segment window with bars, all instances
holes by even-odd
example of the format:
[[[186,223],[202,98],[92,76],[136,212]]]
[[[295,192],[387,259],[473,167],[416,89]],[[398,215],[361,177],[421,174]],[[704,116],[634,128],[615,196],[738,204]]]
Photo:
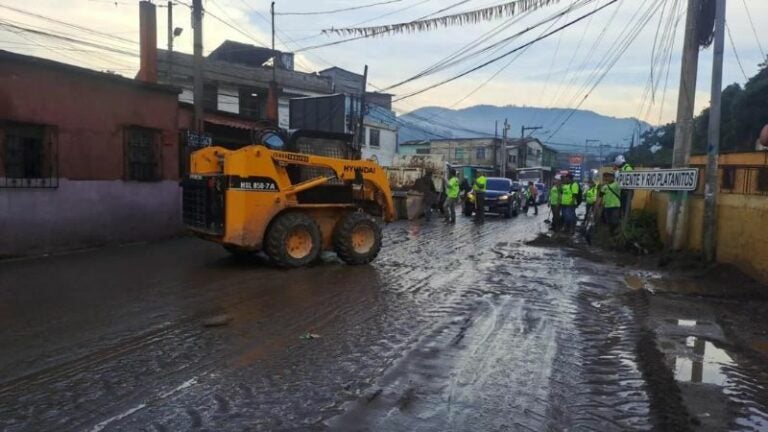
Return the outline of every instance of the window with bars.
[[[480,147],[476,148],[476,159],[479,160],[485,160],[486,158],[486,148],[484,147]]]
[[[372,147],[380,147],[380,130],[371,128],[369,128],[369,145]]]
[[[416,149],[416,154],[429,154],[431,153],[431,149],[429,148],[424,148],[422,149]]]
[[[455,151],[455,159],[459,161],[462,161],[465,157],[465,149],[463,148],[456,148]]]
[[[151,129],[139,127],[129,127],[126,131],[125,158],[126,164],[126,179],[138,181],[155,181],[160,179],[160,171],[159,167],[160,151],[159,147],[160,135],[159,131]]]
[[[56,169],[56,154],[55,149],[56,137],[55,128],[45,125],[15,122],[0,122],[0,187],[45,188],[58,186],[58,179]]]

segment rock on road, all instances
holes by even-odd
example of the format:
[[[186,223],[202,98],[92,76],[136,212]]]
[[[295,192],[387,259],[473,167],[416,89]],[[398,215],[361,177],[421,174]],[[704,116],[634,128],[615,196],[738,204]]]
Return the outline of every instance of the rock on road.
[[[650,430],[655,427],[648,396],[634,353],[637,342],[633,313],[620,298],[629,291],[619,267],[583,259],[557,248],[537,248],[524,244],[545,228],[542,217],[490,218],[481,227],[462,217],[457,225],[398,222],[386,227],[383,253],[371,266],[345,266],[330,258],[315,267],[286,271],[274,269],[260,261],[231,259],[219,246],[188,237],[155,244],[112,247],[57,256],[0,263],[0,417],[0,431],[352,430],[395,431],[616,430]],[[223,319],[214,326],[203,325],[210,318]],[[301,339],[308,332],[321,337]]]

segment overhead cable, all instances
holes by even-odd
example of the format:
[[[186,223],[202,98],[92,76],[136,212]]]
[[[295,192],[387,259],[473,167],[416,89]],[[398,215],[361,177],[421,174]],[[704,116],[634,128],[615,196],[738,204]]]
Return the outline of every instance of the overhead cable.
[[[389,0],[380,2],[357,6],[351,7],[332,10],[320,11],[313,11],[291,12],[285,12],[275,13],[275,15],[285,16],[292,15],[323,15],[334,14],[351,11],[362,9],[369,8],[382,5],[401,2],[403,0]]]
[[[538,37],[531,41],[479,65],[459,74],[424,88],[400,97],[395,100],[395,102],[409,98],[449,83],[486,67],[523,49],[540,41],[581,21],[615,3],[620,0],[613,0],[593,11],[579,17],[545,34]]]
[[[367,27],[331,28],[323,31],[324,34],[352,35],[370,37],[385,34],[412,33],[430,31],[435,29],[483,22],[520,14],[528,11],[542,8],[559,2],[561,0],[516,0],[510,2],[488,7],[455,14],[440,16],[426,19],[422,19],[401,23]]]

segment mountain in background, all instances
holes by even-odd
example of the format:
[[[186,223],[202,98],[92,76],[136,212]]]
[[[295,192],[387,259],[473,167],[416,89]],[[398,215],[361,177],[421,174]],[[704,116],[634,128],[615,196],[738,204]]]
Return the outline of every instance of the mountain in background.
[[[539,108],[531,107],[478,105],[458,110],[438,107],[423,107],[400,117],[399,142],[445,138],[462,138],[484,136],[494,136],[494,123],[499,120],[499,136],[504,118],[509,120],[511,127],[509,134],[510,138],[520,137],[521,126],[544,126],[542,130],[536,132],[533,136],[551,145],[559,151],[577,151],[583,147],[586,139],[599,140],[614,147],[628,147],[633,134],[651,129],[649,124],[633,118],[619,118],[602,115],[591,111],[579,110],[575,111],[569,120],[551,140],[545,140],[563,121],[572,110],[560,108]]]

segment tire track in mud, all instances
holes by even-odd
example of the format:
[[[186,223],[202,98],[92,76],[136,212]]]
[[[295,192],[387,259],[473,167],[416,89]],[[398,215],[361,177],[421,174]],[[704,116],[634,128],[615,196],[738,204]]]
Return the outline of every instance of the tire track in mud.
[[[609,337],[610,344],[600,345],[611,332],[628,331],[621,327],[625,317],[611,308],[605,311],[607,318],[594,321],[576,318],[591,312],[591,303],[611,294],[608,280],[593,287],[569,275],[575,265],[582,265],[559,250],[523,246],[536,221],[522,218],[511,221],[488,221],[480,227],[462,219],[457,225],[397,223],[385,229],[385,247],[376,263],[363,269],[326,264],[303,271],[301,278],[284,273],[284,283],[273,280],[255,292],[245,291],[249,283],[215,301],[236,318],[228,328],[211,331],[177,322],[175,332],[113,358],[103,358],[77,376],[64,375],[30,387],[28,400],[12,401],[20,394],[13,389],[0,402],[19,412],[9,430],[82,429],[110,419],[109,430],[130,431],[152,428],[156,430],[322,430],[355,419],[375,427],[367,430],[397,430],[398,423],[414,430],[442,430],[437,426],[487,425],[486,430],[556,430],[571,424],[582,424],[585,429],[612,430],[616,424],[643,430],[634,406],[613,406],[598,397],[638,391],[622,345]],[[89,387],[103,380],[114,390],[89,392]],[[323,337],[301,342],[297,335],[310,330]],[[168,390],[193,377],[195,384],[175,393]],[[58,386],[51,401],[45,399],[51,385]],[[572,398],[586,383],[590,390]],[[39,412],[52,412],[50,417],[34,418]],[[626,385],[614,385],[611,381],[625,378]],[[583,291],[598,293],[591,296],[579,296]],[[69,411],[70,418],[62,418],[61,411]],[[599,360],[593,370],[587,363]],[[595,414],[580,417],[586,409]],[[606,373],[614,365],[618,373]]]

